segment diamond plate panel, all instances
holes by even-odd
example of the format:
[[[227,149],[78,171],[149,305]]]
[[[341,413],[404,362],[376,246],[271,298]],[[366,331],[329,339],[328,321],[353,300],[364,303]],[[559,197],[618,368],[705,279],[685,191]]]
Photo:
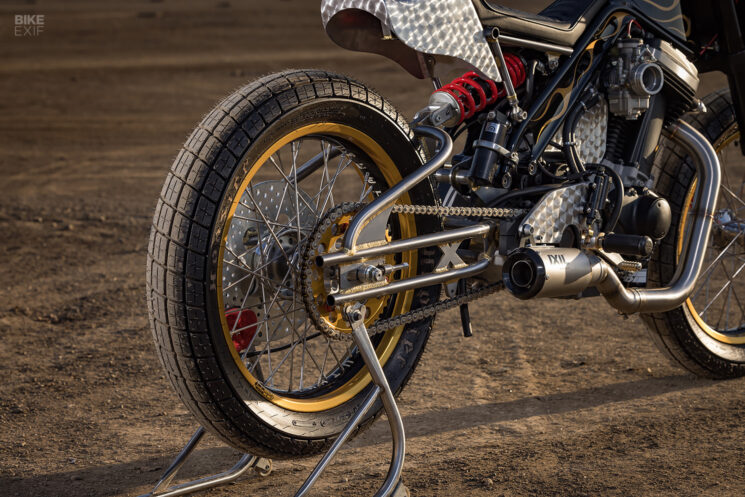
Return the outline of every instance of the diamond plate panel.
[[[333,15],[344,9],[359,9],[371,13],[399,37],[403,43],[413,49],[426,54],[450,56],[463,60],[478,69],[487,77],[499,82],[501,79],[497,65],[483,33],[483,28],[471,0],[323,0],[321,6],[322,19],[325,26]]]
[[[608,123],[608,106],[605,99],[601,97],[600,102],[585,112],[579,120],[575,129],[575,137],[579,143],[578,150],[580,156],[584,163],[589,164],[599,164],[605,155],[606,150]]]
[[[321,5],[321,14],[324,28],[333,15],[341,11],[347,9],[359,9],[370,13],[377,17],[381,22],[390,26],[387,13],[386,4],[384,0],[322,0]]]
[[[574,226],[579,228],[585,215],[584,206],[590,183],[580,183],[554,190],[543,197],[523,221],[522,225],[528,225],[533,228],[532,237],[537,243],[546,244],[558,244],[561,240],[563,234],[567,227]]]

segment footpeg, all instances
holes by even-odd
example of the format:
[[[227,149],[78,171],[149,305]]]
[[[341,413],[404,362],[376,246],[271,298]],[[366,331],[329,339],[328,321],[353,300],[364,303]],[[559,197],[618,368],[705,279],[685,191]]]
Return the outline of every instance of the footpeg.
[[[622,255],[642,257],[647,257],[651,255],[654,248],[654,244],[651,238],[644,236],[610,233],[601,238],[600,243],[604,251],[611,253],[617,253]]]

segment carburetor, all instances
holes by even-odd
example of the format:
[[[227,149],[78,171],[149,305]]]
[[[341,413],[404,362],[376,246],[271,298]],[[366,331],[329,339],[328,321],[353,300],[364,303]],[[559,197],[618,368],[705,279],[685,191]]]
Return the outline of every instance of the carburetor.
[[[610,112],[615,115],[624,117],[629,120],[635,120],[650,107],[650,97],[657,94],[662,90],[665,80],[662,68],[658,64],[651,48],[638,38],[620,40],[616,46],[619,55],[611,60],[606,79],[606,85]]]

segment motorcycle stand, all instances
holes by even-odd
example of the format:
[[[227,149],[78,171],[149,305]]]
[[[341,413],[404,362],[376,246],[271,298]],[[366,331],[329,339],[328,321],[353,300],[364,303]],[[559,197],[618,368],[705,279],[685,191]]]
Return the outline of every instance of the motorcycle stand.
[[[346,307],[344,314],[352,329],[352,336],[361,356],[371,375],[374,387],[368,394],[359,409],[352,417],[327,452],[321,459],[294,497],[305,497],[352,432],[356,429],[366,414],[380,397],[389,423],[392,436],[392,457],[387,476],[375,497],[409,497],[409,492],[401,479],[405,448],[405,436],[403,422],[391,389],[364,324],[365,307],[359,303]],[[205,429],[200,427],[166,470],[151,492],[139,497],[175,497],[211,488],[233,482],[249,469],[254,468],[261,476],[268,476],[272,469],[272,464],[270,460],[245,453],[236,464],[228,471],[177,485],[170,486],[171,482],[199,443],[205,433]]]

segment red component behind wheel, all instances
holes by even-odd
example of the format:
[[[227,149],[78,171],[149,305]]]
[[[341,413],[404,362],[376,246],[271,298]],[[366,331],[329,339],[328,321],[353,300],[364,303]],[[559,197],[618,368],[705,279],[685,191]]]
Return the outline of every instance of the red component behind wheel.
[[[252,311],[245,309],[241,310],[237,309],[231,309],[226,312],[225,316],[230,332],[231,330],[233,344],[238,352],[241,352],[250,346],[252,340],[256,332],[257,315]]]

